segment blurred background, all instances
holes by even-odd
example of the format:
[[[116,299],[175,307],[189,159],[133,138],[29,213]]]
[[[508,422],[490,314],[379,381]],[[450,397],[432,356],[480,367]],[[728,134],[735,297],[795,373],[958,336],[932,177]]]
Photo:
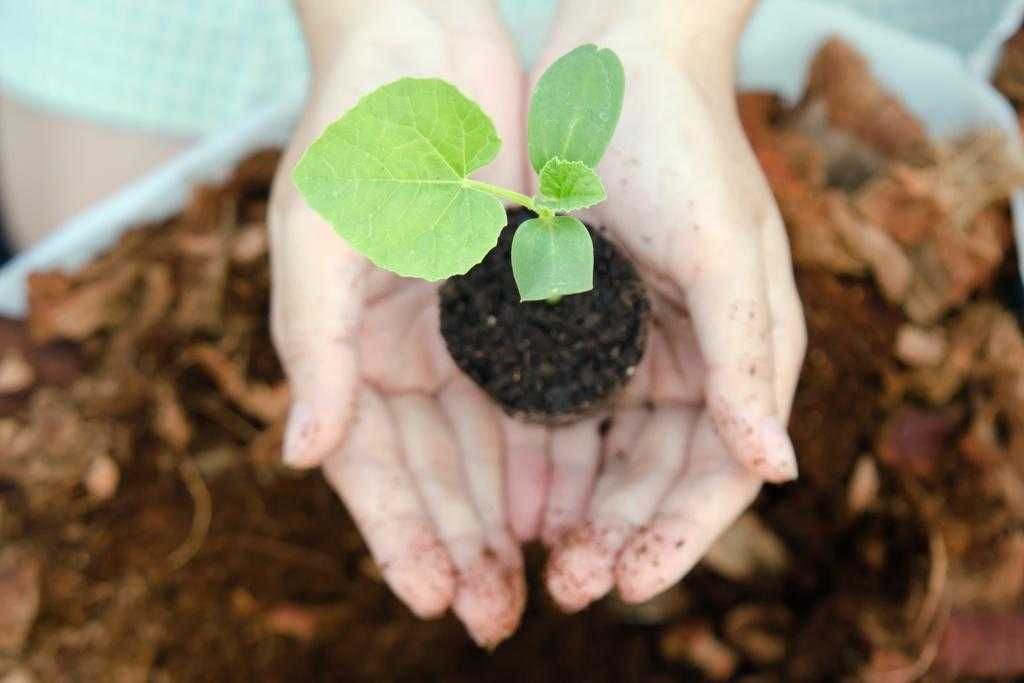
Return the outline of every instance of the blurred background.
[[[533,591],[519,633],[491,654],[475,649],[454,618],[420,623],[389,593],[345,511],[318,474],[291,471],[278,463],[288,389],[269,339],[266,207],[270,179],[307,89],[308,70],[299,24],[287,0],[191,2],[0,0],[0,214],[10,261],[0,275],[0,435],[0,683],[37,681],[398,680],[657,681],[1024,680],[1024,344],[1018,259],[1021,108],[1024,104],[1024,2],[1009,0],[764,0],[741,45],[739,112],[787,223],[810,335],[809,350],[790,425],[803,475],[795,483],[765,491],[684,582],[642,606],[607,599],[579,616],[560,615],[540,588],[541,549],[529,553]],[[538,53],[552,2],[501,3],[527,63]]]

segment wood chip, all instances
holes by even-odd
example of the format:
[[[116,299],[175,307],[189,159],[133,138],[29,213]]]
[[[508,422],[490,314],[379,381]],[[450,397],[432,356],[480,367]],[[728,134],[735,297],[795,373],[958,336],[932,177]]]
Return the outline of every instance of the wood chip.
[[[886,155],[910,162],[927,161],[934,154],[924,126],[899,100],[884,89],[873,76],[868,61],[849,44],[838,38],[831,38],[817,52],[810,66],[805,100],[825,99],[831,124],[854,135]]]
[[[290,394],[288,386],[283,382],[275,386],[247,382],[243,368],[216,347],[207,343],[188,348],[184,354],[210,374],[222,393],[249,414],[269,425],[281,419],[285,414],[290,402]]]
[[[730,648],[716,637],[708,624],[703,622],[685,622],[671,627],[663,632],[660,643],[661,655],[670,661],[686,662],[698,668],[709,680],[724,681],[732,677],[738,665],[738,658]]]
[[[880,485],[879,476],[875,459],[870,455],[862,455],[857,460],[847,486],[847,510],[853,516],[858,515],[872,506],[877,501]]]
[[[35,380],[37,374],[23,351],[17,348],[9,348],[0,352],[0,394],[9,394],[21,392],[31,387]]]
[[[151,396],[153,404],[153,431],[177,452],[185,449],[192,437],[192,426],[180,402],[174,385],[167,381],[160,381],[153,384],[151,391]]]
[[[719,573],[735,581],[749,580],[758,573],[777,575],[786,571],[790,563],[790,558],[785,546],[770,528],[754,512],[746,512],[711,546],[701,562]]]
[[[892,414],[881,429],[878,445],[878,454],[883,462],[901,471],[920,477],[928,477],[935,474],[940,462],[944,457],[952,455],[953,437],[963,420],[962,411],[956,407],[940,411],[929,411],[907,406],[900,409]]]
[[[40,343],[60,339],[81,341],[100,330],[114,326],[126,319],[129,309],[128,296],[135,286],[139,275],[139,263],[126,260],[108,277],[86,283],[72,290],[69,279],[59,274],[30,274],[28,281],[30,307],[29,328],[34,339]]]
[[[17,655],[23,650],[36,617],[40,604],[40,585],[41,563],[38,557],[24,547],[8,545],[0,550],[0,654]]]
[[[944,329],[930,329],[911,324],[904,324],[897,332],[895,351],[898,358],[905,363],[914,367],[931,367],[938,366],[946,357],[948,345]]]
[[[996,613],[957,611],[951,617],[940,644],[936,663],[938,668],[950,675],[1008,678],[1024,675],[1024,614],[1013,612]]]

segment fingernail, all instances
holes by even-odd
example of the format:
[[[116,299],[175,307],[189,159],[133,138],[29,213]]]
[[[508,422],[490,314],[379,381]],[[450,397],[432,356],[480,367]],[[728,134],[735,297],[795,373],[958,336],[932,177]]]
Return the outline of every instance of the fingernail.
[[[780,483],[795,480],[798,476],[798,468],[794,449],[787,431],[776,417],[768,417],[762,422],[761,433],[764,446],[764,451],[769,459],[769,463],[777,474],[776,483]]]
[[[283,462],[292,467],[303,467],[308,465],[308,452],[316,434],[316,421],[312,411],[304,403],[294,403],[288,417],[283,446]]]

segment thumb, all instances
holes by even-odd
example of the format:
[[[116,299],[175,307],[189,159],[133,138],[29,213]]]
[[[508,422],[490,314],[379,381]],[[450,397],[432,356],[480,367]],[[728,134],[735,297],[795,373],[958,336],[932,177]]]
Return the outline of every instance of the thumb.
[[[275,346],[291,385],[293,400],[285,432],[283,455],[285,462],[294,467],[318,466],[343,440],[351,418],[358,376],[356,342],[362,310],[366,261],[337,236],[326,222],[305,205],[290,184],[290,178],[279,178],[270,212],[272,281],[271,330]],[[290,168],[282,167],[281,174],[290,175]]]

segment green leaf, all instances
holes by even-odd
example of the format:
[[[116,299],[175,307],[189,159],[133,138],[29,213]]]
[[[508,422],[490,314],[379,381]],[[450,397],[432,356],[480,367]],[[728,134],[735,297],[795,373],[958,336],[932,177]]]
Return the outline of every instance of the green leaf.
[[[571,161],[580,161],[592,168],[596,168],[612,136],[618,121],[624,95],[624,71],[620,61],[613,51],[588,44],[577,48],[555,61],[541,77],[532,95],[528,117],[528,145],[531,164],[539,174],[549,160],[556,156]]]
[[[492,122],[481,108],[443,80],[403,78],[373,91],[333,124],[310,146],[294,170],[293,180],[306,200],[350,244],[377,265],[402,275],[437,280],[468,271],[495,245],[501,229],[506,223],[506,213],[500,201],[490,194],[467,186],[467,175],[493,160],[501,144]]]
[[[512,268],[522,301],[535,301],[588,291],[593,288],[593,246],[590,234],[582,222],[572,216],[557,216],[548,221],[537,218],[523,222],[518,228],[513,238],[511,253]]]
[[[539,183],[540,195],[537,199],[539,204],[555,211],[572,211],[592,206],[604,200],[606,195],[601,179],[593,169],[578,161],[569,161],[556,157],[548,161],[540,172]]]

